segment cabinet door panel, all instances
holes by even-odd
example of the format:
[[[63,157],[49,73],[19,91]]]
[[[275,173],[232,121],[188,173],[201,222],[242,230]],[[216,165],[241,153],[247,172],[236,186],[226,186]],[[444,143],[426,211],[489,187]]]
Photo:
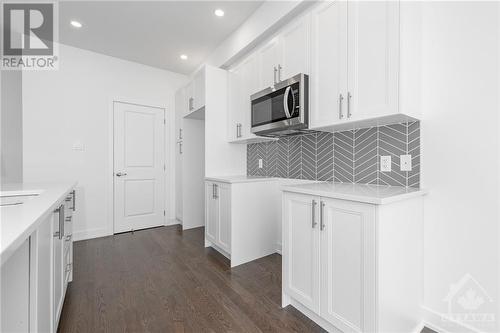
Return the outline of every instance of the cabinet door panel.
[[[51,297],[51,254],[52,256],[51,246],[53,235],[52,216],[40,224],[36,234],[37,239],[36,243],[37,249],[37,260],[36,303],[36,316],[37,320],[35,332],[50,332],[52,323],[50,303]]]
[[[365,248],[364,239],[365,233],[372,229],[365,226],[370,223],[375,223],[373,206],[346,201],[327,199],[322,198],[323,212],[323,222],[325,226],[321,233],[321,316],[342,330],[346,329],[358,331],[365,331],[363,320],[365,316],[363,312],[364,305],[363,298],[364,282],[369,272],[365,272],[366,259],[364,253]]]
[[[231,253],[231,206],[230,189],[227,185],[221,184],[217,184],[217,196],[218,208],[219,214],[217,224],[218,222],[217,243],[222,249],[228,253]]]
[[[194,92],[193,91],[194,99],[193,103],[194,109],[195,110],[197,110],[205,105],[205,73],[204,69],[201,69],[195,76],[193,80]]]
[[[348,43],[349,47],[348,82],[348,89],[351,94],[350,107],[352,115],[349,119],[356,120],[370,118],[392,114],[398,112],[399,30],[399,3],[395,1],[354,1],[348,3],[348,21],[349,26]]]
[[[63,239],[58,239],[60,238],[56,236],[52,238],[52,264],[53,272],[52,270],[53,278],[53,305],[54,329],[57,330],[57,328],[63,304],[64,296],[63,292],[64,284]],[[64,231],[59,228],[59,213],[55,213],[53,217],[53,232],[60,232]],[[64,211],[64,205],[61,210]]]
[[[309,74],[310,52],[309,44],[310,34],[310,16],[308,15],[302,18],[294,25],[293,25],[282,33],[281,37],[282,53],[282,60],[280,64],[282,68],[279,74],[279,80],[285,80],[297,74],[302,73]]]
[[[216,243],[217,239],[217,230],[218,208],[217,201],[214,196],[214,190],[213,183],[208,183],[207,181],[205,188],[205,206],[206,210],[205,217],[205,228],[206,238],[210,241]]]
[[[346,97],[347,79],[347,5],[345,1],[331,1],[320,5],[312,11],[312,73],[310,83],[311,109],[310,114],[310,127],[315,128],[332,125],[341,121],[346,118],[346,99],[343,100],[343,114],[341,117],[340,94]]]
[[[259,51],[260,59],[260,89],[264,89],[268,87],[273,86],[277,77],[277,67],[280,62],[279,38],[275,38],[268,43],[264,48]]]
[[[0,268],[0,292],[1,296],[0,317],[0,332],[29,332],[30,290],[30,239],[27,239],[4,263]]]
[[[319,308],[319,225],[313,226],[313,209],[316,217],[317,215],[317,208],[313,208],[313,200],[318,200],[314,197],[304,195],[287,193],[284,200],[283,248],[284,260],[283,273],[284,281],[284,286],[286,293],[314,311],[318,312]]]

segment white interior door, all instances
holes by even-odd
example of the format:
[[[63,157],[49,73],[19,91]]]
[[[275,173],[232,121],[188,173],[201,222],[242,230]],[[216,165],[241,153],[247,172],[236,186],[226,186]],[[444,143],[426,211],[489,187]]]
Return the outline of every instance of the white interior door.
[[[114,106],[114,233],[122,232],[164,225],[164,194],[165,190],[164,153],[164,110],[159,108],[116,102]]]

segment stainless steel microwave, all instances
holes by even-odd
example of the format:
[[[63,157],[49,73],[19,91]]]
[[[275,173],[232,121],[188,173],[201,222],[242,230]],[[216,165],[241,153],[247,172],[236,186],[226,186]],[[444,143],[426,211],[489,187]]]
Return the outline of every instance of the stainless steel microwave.
[[[308,97],[308,75],[304,74],[299,74],[280,82],[271,87],[251,95],[251,132],[260,136],[276,137],[292,135],[301,133],[308,129],[308,106],[309,102]]]

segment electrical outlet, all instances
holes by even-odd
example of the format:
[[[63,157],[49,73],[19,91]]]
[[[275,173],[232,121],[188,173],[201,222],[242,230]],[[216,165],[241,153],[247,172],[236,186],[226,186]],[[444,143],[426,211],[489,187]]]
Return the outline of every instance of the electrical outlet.
[[[391,156],[381,156],[381,171],[384,172],[390,172],[391,170]]]
[[[412,171],[412,159],[411,155],[400,155],[400,167],[401,171]]]
[[[263,161],[264,160],[260,159],[258,161],[259,168],[263,168]]]

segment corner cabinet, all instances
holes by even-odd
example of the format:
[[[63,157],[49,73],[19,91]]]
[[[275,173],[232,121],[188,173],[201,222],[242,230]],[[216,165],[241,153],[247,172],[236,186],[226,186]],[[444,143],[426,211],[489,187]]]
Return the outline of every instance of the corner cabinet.
[[[328,331],[355,332],[414,332],[420,324],[421,279],[420,281],[422,216],[423,202],[421,197],[383,205],[377,205],[290,192],[283,193],[283,306],[291,304]]]

